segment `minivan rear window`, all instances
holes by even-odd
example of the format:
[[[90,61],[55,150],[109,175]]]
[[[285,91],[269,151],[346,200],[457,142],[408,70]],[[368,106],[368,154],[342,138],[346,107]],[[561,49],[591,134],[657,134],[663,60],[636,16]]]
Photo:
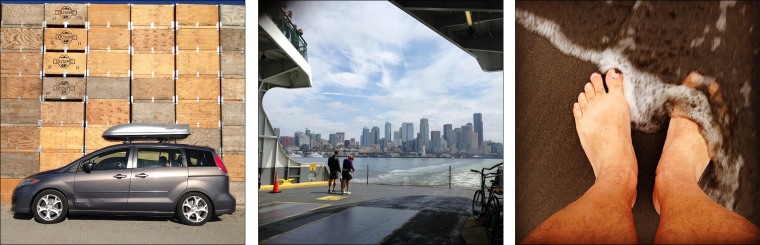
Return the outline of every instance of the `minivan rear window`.
[[[208,151],[196,150],[190,149],[186,149],[185,151],[187,158],[188,167],[215,167],[216,165],[212,153]]]

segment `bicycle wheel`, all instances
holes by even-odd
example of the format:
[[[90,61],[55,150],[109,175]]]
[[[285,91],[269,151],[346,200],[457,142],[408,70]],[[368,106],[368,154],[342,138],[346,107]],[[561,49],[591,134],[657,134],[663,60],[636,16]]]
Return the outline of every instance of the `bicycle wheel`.
[[[489,241],[493,244],[495,244],[494,235],[499,228],[496,227],[501,223],[503,224],[502,217],[503,213],[501,208],[492,208],[491,212],[488,213],[487,219],[485,227],[486,227],[486,235]],[[499,232],[501,232],[500,229]]]
[[[494,195],[493,194],[489,196],[486,207],[485,208],[485,213],[489,213],[490,211],[495,209],[501,206],[499,199]]]
[[[472,205],[473,216],[474,216],[477,221],[484,212],[483,213],[484,204],[483,206],[484,200],[484,195],[482,190],[477,190],[473,196]]]
[[[503,219],[501,219],[500,222],[497,223],[494,228],[491,232],[491,244],[503,244]]]

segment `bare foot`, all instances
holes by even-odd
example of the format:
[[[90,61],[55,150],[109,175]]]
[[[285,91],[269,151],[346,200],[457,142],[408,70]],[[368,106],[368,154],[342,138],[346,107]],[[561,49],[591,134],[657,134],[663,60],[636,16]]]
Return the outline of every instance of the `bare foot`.
[[[577,130],[581,144],[591,164],[597,179],[608,177],[636,177],[638,169],[631,138],[630,111],[628,104],[624,96],[623,75],[612,68],[606,75],[606,79],[609,92],[605,92],[602,75],[598,73],[592,74],[590,78],[591,82],[585,85],[584,92],[579,95],[578,102],[574,104],[573,111]]]

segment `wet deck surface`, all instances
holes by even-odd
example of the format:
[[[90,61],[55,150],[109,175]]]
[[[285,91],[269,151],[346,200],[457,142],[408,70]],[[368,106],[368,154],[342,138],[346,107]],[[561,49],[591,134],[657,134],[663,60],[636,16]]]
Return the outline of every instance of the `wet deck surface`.
[[[556,22],[571,41],[584,47],[599,50],[615,45],[631,31],[637,48],[625,52],[638,68],[657,75],[669,83],[677,84],[689,71],[696,70],[719,79],[725,96],[733,106],[731,113],[736,120],[732,130],[737,149],[746,160],[741,172],[740,187],[736,194],[736,212],[756,224],[760,226],[760,161],[757,150],[760,140],[756,117],[760,115],[760,94],[756,91],[760,85],[760,4],[753,2],[737,2],[735,6],[727,8],[726,29],[721,32],[716,30],[716,22],[720,15],[719,2],[692,3],[680,2],[646,2],[634,9],[634,2],[518,2],[516,7]],[[547,218],[584,194],[593,183],[594,175],[578,141],[571,109],[591,73],[598,69],[595,65],[563,54],[543,38],[517,24],[516,33],[516,173],[516,239],[520,240]],[[638,197],[633,212],[639,238],[644,244],[652,242],[659,220],[652,203],[655,172],[667,131],[667,119],[657,133],[632,132],[634,146],[639,165]],[[742,90],[747,82],[753,91],[744,97]],[[692,47],[692,40],[705,39],[703,44]],[[718,47],[713,48],[716,38],[720,39]]]

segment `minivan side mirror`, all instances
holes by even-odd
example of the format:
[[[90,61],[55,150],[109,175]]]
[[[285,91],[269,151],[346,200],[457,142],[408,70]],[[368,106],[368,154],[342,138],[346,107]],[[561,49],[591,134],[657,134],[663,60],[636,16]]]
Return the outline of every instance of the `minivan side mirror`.
[[[92,170],[92,164],[93,166],[92,162],[87,162],[83,165],[82,170],[86,173],[90,173]]]

